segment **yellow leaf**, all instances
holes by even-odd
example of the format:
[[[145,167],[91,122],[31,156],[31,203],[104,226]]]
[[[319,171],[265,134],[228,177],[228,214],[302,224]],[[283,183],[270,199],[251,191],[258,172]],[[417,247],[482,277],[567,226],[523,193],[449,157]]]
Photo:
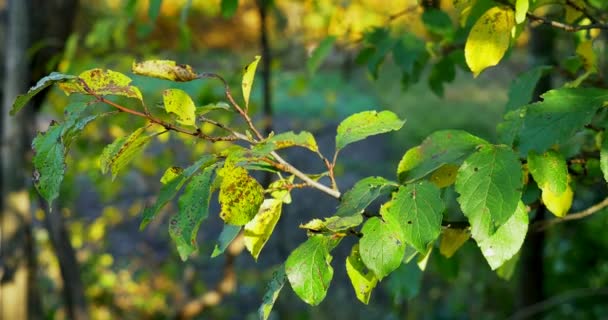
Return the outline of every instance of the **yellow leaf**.
[[[271,235],[280,217],[282,208],[282,201],[275,199],[266,199],[262,204],[256,216],[244,226],[244,240],[245,246],[255,259],[256,261],[259,255],[259,254]]]
[[[191,66],[183,64],[178,64],[174,61],[168,60],[149,60],[138,63],[134,62],[132,68],[133,73],[140,75],[181,82],[189,81],[197,79],[198,77]]]
[[[519,24],[525,21],[527,12],[529,7],[529,0],[516,0],[515,13],[515,20],[517,24]]]
[[[168,89],[163,92],[163,100],[166,112],[176,113],[177,117],[176,121],[182,124],[191,126],[195,125],[195,115],[196,107],[194,103],[188,94],[182,90],[178,89]]]
[[[455,229],[447,229],[443,231],[442,237],[440,243],[440,253],[447,258],[452,257],[455,252],[471,237],[470,232],[465,230]]]
[[[511,31],[515,23],[513,9],[502,7],[493,7],[487,11],[480,17],[472,28],[465,44],[465,56],[467,64],[476,78],[486,68],[497,65],[500,61],[509,47],[511,36]]]
[[[264,200],[263,193],[264,189],[256,180],[249,175],[246,169],[226,163],[224,167],[218,171],[218,175],[222,177],[222,181],[220,187],[219,200],[221,207],[220,217],[225,223],[240,226],[244,225],[251,221],[258,212],[260,207]]]
[[[245,102],[245,107],[248,108],[249,99],[251,90],[253,83],[256,69],[258,64],[261,57],[259,55],[255,57],[255,60],[245,67],[243,76],[242,81],[242,89],[243,95]]]
[[[352,249],[351,253],[346,260],[346,270],[355,291],[356,296],[363,304],[368,304],[373,288],[378,284],[378,280],[374,273],[367,269],[360,257],[359,244],[355,244]]]
[[[455,182],[456,178],[456,174],[459,168],[459,166],[451,164],[445,164],[433,172],[429,180],[439,188],[444,188],[451,185]]]
[[[593,40],[588,40],[582,42],[577,46],[576,53],[581,59],[583,63],[584,67],[586,71],[592,71],[592,72],[597,70],[597,56],[593,48]]]
[[[86,87],[81,83],[77,81],[73,82],[67,82],[59,83],[59,87],[67,94],[78,93],[88,94],[87,89],[98,95],[112,95],[123,96],[142,100],[142,94],[138,88],[130,85],[132,80],[124,74],[115,71],[96,68],[97,69],[88,70],[80,74],[78,78],[83,81]]]
[[[565,216],[571,207],[573,199],[573,191],[569,184],[567,188],[564,192],[558,194],[554,193],[548,188],[542,188],[542,198],[543,202],[549,211],[553,213],[556,216],[561,218]]]

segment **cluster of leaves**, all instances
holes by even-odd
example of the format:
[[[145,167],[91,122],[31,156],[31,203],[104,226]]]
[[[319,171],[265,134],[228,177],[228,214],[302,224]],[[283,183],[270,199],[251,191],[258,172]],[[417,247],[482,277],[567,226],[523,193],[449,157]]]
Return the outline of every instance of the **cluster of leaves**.
[[[172,130],[205,141],[241,141],[222,152],[205,155],[186,168],[168,167],[161,179],[162,187],[155,203],[143,212],[142,228],[152,221],[166,204],[177,196],[179,210],[169,221],[169,232],[183,261],[197,250],[197,231],[208,215],[211,196],[217,190],[221,211],[218,216],[226,223],[212,256],[220,255],[239,232],[243,232],[246,247],[256,260],[280,218],[283,205],[291,203],[290,191],[295,188],[312,187],[341,200],[335,214],[300,225],[310,237],[292,252],[272,280],[259,311],[261,318],[266,318],[286,281],[303,301],[315,305],[324,300],[333,276],[332,251],[347,235],[359,238],[344,264],[358,299],[367,304],[375,285],[418,255],[424,261],[437,244],[441,254],[450,257],[470,238],[474,239],[491,268],[506,278],[510,277],[529,228],[529,215],[541,203],[557,217],[564,217],[572,205],[574,177],[568,159],[584,152],[599,155],[586,157],[587,163],[596,162],[608,181],[608,138],[604,135],[606,120],[604,102],[608,100],[608,90],[580,87],[598,68],[591,43],[582,41],[576,56],[584,73],[577,80],[545,93],[541,102],[529,104],[536,84],[548,67],[535,68],[521,75],[513,84],[503,122],[498,125],[500,140],[494,143],[460,130],[437,131],[403,155],[393,180],[380,177],[364,177],[343,195],[339,190],[333,170],[341,150],[353,143],[374,135],[398,130],[406,123],[390,111],[367,111],[355,114],[342,121],[337,128],[333,158],[326,157],[320,152],[313,135],[307,131],[260,135],[248,113],[249,97],[259,57],[245,68],[242,83],[244,107],[237,103],[223,78],[216,74],[195,72],[192,67],[165,60],[144,61],[133,65],[132,73],[179,82],[210,78],[218,79],[224,83],[227,103],[198,107],[184,91],[169,88],[163,92],[164,113],[148,109],[140,91],[126,75],[111,70],[93,69],[76,76],[54,73],[44,78],[26,94],[16,98],[12,113],[19,111],[32,96],[54,83],[68,95],[85,95],[90,100],[67,105],[63,123],[53,122],[47,131],[34,138],[35,187],[49,203],[57,198],[65,169],[65,160],[70,144],[87,124],[103,115],[113,115],[92,111],[90,105],[104,104],[135,117],[146,119],[148,123],[127,136],[119,138],[104,149],[99,160],[101,170],[115,177],[157,136]],[[436,49],[443,50],[464,37],[464,50],[454,50],[433,67],[453,75],[453,65],[459,55],[475,75],[500,61],[530,13],[525,3],[540,6],[544,1],[510,3],[480,1],[457,1],[471,30],[461,34],[442,11],[429,10],[423,18],[430,32],[439,38]],[[375,29],[365,38],[371,49],[362,51],[373,74],[389,50],[403,70],[405,83],[416,80],[429,57],[428,46],[411,35],[394,42],[385,29]],[[276,151],[299,146],[319,156],[328,171],[305,175],[281,157]],[[446,220],[445,191],[454,188],[467,226],[454,225]],[[242,131],[212,118],[217,108],[235,112],[248,127]],[[595,134],[595,144],[586,149],[569,147],[569,141],[578,134],[590,130]],[[277,180],[263,187],[250,173],[257,170],[271,171]],[[225,136],[208,136],[199,129],[204,122],[227,132]],[[136,107],[128,108],[107,97],[118,96],[136,101]],[[387,199],[376,213],[366,211],[372,202]],[[438,93],[444,81],[429,80]]]

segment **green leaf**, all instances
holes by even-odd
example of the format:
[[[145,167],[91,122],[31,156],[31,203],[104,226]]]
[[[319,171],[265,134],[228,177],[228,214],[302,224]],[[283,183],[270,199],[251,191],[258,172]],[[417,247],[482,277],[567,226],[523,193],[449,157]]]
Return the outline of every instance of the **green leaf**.
[[[478,244],[484,256],[493,270],[495,270],[518,253],[523,243],[528,230],[528,214],[524,204],[520,201],[514,214],[490,237],[480,241],[478,239]]]
[[[320,235],[313,235],[305,242],[296,248],[289,256],[285,263],[286,274],[293,290],[303,301],[311,305],[318,305],[325,297],[334,273],[333,269],[330,264],[332,257],[329,253],[330,251],[330,241],[327,237]]]
[[[151,0],[149,1],[148,14],[149,20],[153,23],[155,22],[158,17],[159,16],[162,4],[162,0]]]
[[[67,75],[55,72],[53,72],[47,76],[40,79],[35,85],[30,88],[26,94],[18,95],[15,99],[9,114],[13,116],[18,112],[30,101],[32,97],[51,85],[58,82],[67,82],[75,80],[78,77],[71,75]]]
[[[297,134],[291,131],[272,136],[269,138],[256,145],[251,149],[254,156],[262,157],[276,150],[297,146],[306,148],[314,152],[318,152],[318,147],[315,138],[310,132],[304,131]]]
[[[189,95],[185,91],[178,89],[168,89],[163,91],[163,101],[166,111],[170,113],[175,113],[177,116],[177,122],[185,125],[194,126],[195,124],[195,114],[196,108],[194,103]]]
[[[266,199],[262,204],[256,216],[244,226],[244,242],[245,246],[252,255],[256,261],[263,247],[270,237],[281,215],[283,201],[275,199]]]
[[[488,142],[469,133],[461,130],[445,130],[434,132],[423,141],[422,144],[407,151],[399,163],[397,172],[400,183],[410,183],[422,178],[446,164],[460,165],[465,158],[473,152],[480,146],[489,144]]]
[[[464,214],[468,219],[471,225],[472,235],[477,241],[482,241],[489,237],[513,215],[521,198],[523,186],[523,180],[521,164],[513,151],[505,146],[494,146],[488,145],[481,148],[466,159],[458,171],[455,188],[460,195],[457,199]]]
[[[505,121],[499,125],[499,131],[502,136],[512,137],[513,144],[518,148],[521,155],[526,156],[531,149],[542,153],[556,144],[562,143],[570,138],[578,131],[591,121],[597,110],[603,106],[604,102],[608,100],[608,90],[593,88],[563,88],[549,91],[542,95],[543,101],[524,106],[508,113],[505,117]]]
[[[508,112],[527,104],[533,99],[533,95],[538,82],[542,76],[552,69],[550,66],[537,66],[519,75],[511,84],[509,90],[507,103],[505,108],[505,112]]]
[[[272,190],[270,194],[273,198],[281,201],[286,204],[290,204],[292,200],[290,193],[290,189],[289,186],[293,183],[295,176],[291,175],[293,176],[274,181],[268,186],[268,190]]]
[[[196,109],[196,114],[197,116],[201,116],[206,114],[212,111],[218,110],[233,111],[233,109],[227,103],[223,102],[219,102],[215,103],[211,103],[203,106]]]
[[[145,135],[141,135],[146,131],[146,126],[138,129],[128,136],[116,139],[113,143],[105,147],[99,160],[101,170],[103,174],[111,170],[113,180],[115,179],[119,171],[120,171],[139,154],[140,154],[151,140],[153,136]]]
[[[604,131],[600,152],[600,167],[606,181],[608,182],[608,133],[607,135]]]
[[[206,155],[184,170],[179,176],[172,179],[162,186],[154,205],[144,209],[142,221],[140,225],[140,230],[143,230],[155,217],[158,213],[179,191],[185,182],[189,180],[200,168],[203,168],[211,164],[215,161],[215,157],[211,155]]]
[[[223,17],[225,18],[229,18],[233,16],[236,12],[238,8],[238,0],[221,0],[221,12]]]
[[[390,111],[384,111],[380,112],[374,111],[365,111],[351,115],[340,123],[337,129],[336,142],[336,150],[339,150],[351,143],[362,140],[370,136],[398,130],[403,126],[405,122],[404,120],[400,120],[396,114]]]
[[[183,168],[177,167],[173,167],[167,168],[165,172],[159,181],[163,184],[167,184],[179,177],[180,177],[183,172]]]
[[[322,40],[312,53],[310,57],[307,61],[307,67],[309,74],[314,74],[319,67],[331,51],[332,47],[336,40],[336,36],[328,36]]]
[[[428,181],[424,181],[400,187],[398,191],[393,195],[392,200],[382,207],[381,213],[384,218],[391,216],[393,221],[398,221],[402,231],[404,240],[422,253],[426,252],[429,244],[433,241],[437,239],[441,231],[441,224],[445,207],[438,188]]]
[[[376,216],[366,221],[362,229],[363,236],[360,240],[360,251],[361,259],[365,264],[376,276],[379,281],[399,267],[404,257],[406,245],[403,240],[403,234],[398,221],[393,221],[389,215],[382,220]]]
[[[388,290],[394,298],[394,300],[398,302],[411,299],[418,295],[422,282],[423,273],[417,265],[416,260],[406,263],[402,263],[391,275],[388,279]]]
[[[219,236],[218,243],[214,248],[211,258],[214,258],[222,254],[227,248],[230,244],[237,236],[241,230],[241,226],[237,226],[225,224]]]
[[[516,0],[515,9],[515,20],[517,24],[521,24],[525,21],[529,6],[529,1],[531,0]]]
[[[369,271],[361,259],[359,248],[359,244],[355,244],[346,260],[346,270],[356,295],[359,300],[365,304],[368,304],[372,291],[379,281],[373,273],[374,272]]]
[[[547,188],[553,193],[560,194],[567,190],[568,184],[568,169],[566,161],[561,154],[553,150],[550,150],[540,155],[533,151],[530,152],[527,159],[528,169],[539,187],[543,190]]]
[[[341,201],[338,207],[336,215],[342,217],[346,217],[354,215],[359,215],[376,199],[381,196],[389,194],[397,189],[398,185],[393,182],[380,177],[368,177],[358,181],[352,188],[343,194]]]
[[[257,213],[264,199],[264,189],[256,180],[249,175],[246,169],[232,165],[227,163],[218,173],[222,178],[222,182],[220,187],[219,200],[221,207],[220,217],[225,223],[242,226],[252,220]]]
[[[392,52],[395,62],[401,69],[405,73],[410,74],[415,71],[415,65],[423,58],[427,55],[424,41],[409,33],[404,33],[396,43]]]
[[[247,110],[249,103],[249,99],[251,90],[253,85],[255,74],[256,69],[259,62],[261,58],[259,55],[255,57],[254,61],[245,67],[243,76],[242,81],[242,87],[243,97],[245,101],[245,107]]]
[[[45,133],[40,133],[33,139],[32,146],[34,153],[33,161],[34,169],[34,185],[42,197],[51,205],[53,200],[59,196],[60,188],[64,176],[65,168],[65,155],[66,151],[61,139],[61,134],[63,130],[63,126],[53,121]]]
[[[196,239],[199,227],[203,220],[207,219],[209,212],[209,204],[212,192],[211,189],[213,183],[214,173],[216,166],[209,166],[200,173],[194,176],[185,188],[184,192],[179,199],[178,203],[179,207],[179,211],[175,216],[171,218],[169,226],[169,233],[171,237],[176,243],[178,252],[184,262],[193,252],[197,250],[197,244]]]
[[[454,62],[448,57],[444,57],[437,63],[432,67],[431,72],[429,76],[429,86],[436,95],[443,98],[444,90],[444,84],[451,82],[455,79],[456,72]]]
[[[427,30],[432,33],[446,37],[450,36],[453,31],[453,25],[450,17],[447,13],[442,10],[436,9],[432,9],[428,10],[425,10],[422,15],[422,20]]]
[[[98,68],[83,72],[78,77],[80,81],[67,82],[59,83],[59,87],[68,95],[75,93],[89,94],[88,89],[97,95],[112,95],[133,98],[143,101],[142,94],[138,88],[130,85],[132,80],[124,74],[115,71],[99,69]]]
[[[369,54],[369,58],[367,61],[368,70],[374,79],[377,79],[379,68],[385,59],[386,55],[392,50],[396,42],[395,38],[391,37],[390,31],[388,28],[376,27],[364,35],[364,40],[367,44],[371,45]]]
[[[465,46],[465,56],[467,64],[476,78],[484,69],[498,64],[506,52],[510,45],[511,35],[511,31],[515,23],[513,10],[507,7],[502,7],[496,6],[485,12],[477,21],[472,28],[467,39]]]
[[[287,279],[284,265],[281,265],[279,269],[273,273],[273,277],[268,285],[262,301],[262,303],[258,310],[259,319],[267,320],[271,312],[275,302]]]
[[[194,80],[198,78],[198,75],[191,66],[183,64],[178,64],[174,61],[168,60],[149,60],[137,63],[135,61],[132,66],[132,72],[139,75],[145,76],[180,82],[185,82]]]

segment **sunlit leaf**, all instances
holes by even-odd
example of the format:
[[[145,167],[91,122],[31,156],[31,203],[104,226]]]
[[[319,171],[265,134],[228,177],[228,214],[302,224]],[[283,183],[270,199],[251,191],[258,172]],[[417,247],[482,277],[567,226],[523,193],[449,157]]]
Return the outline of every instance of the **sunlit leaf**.
[[[498,64],[506,52],[510,45],[511,35],[511,31],[515,23],[514,11],[507,7],[497,6],[490,9],[479,18],[471,30],[467,39],[465,46],[465,55],[466,61],[474,76],[478,76],[484,69]]]
[[[273,151],[296,146],[304,147],[314,152],[318,152],[318,147],[314,136],[310,132],[304,131],[297,133],[297,134],[291,131],[274,135],[258,144],[253,147],[252,152],[255,156],[264,156]]]
[[[571,208],[574,194],[572,189],[568,184],[566,188],[562,193],[557,193],[553,192],[550,188],[542,189],[542,197],[543,202],[549,211],[559,218],[564,217]]]
[[[14,116],[18,112],[37,94],[46,88],[55,83],[62,82],[74,81],[78,77],[71,75],[67,75],[55,72],[53,72],[47,76],[40,79],[35,85],[30,88],[26,94],[18,95],[15,99],[13,103],[12,107],[10,111],[10,115]]]
[[[249,102],[250,93],[253,85],[255,74],[256,69],[259,62],[262,56],[256,56],[253,62],[245,67],[243,76],[242,81],[242,91],[245,102],[245,108],[248,108]]]
[[[182,124],[191,126],[195,125],[195,113],[196,109],[195,105],[193,101],[190,97],[185,91],[178,89],[168,89],[163,91],[163,101],[166,111],[177,115],[177,122]]]
[[[161,183],[164,184],[170,183],[172,181],[176,178],[180,177],[184,170],[182,168],[178,167],[171,167],[166,169],[160,180]]]
[[[361,259],[359,248],[359,244],[355,244],[346,260],[346,270],[356,295],[359,300],[365,304],[368,304],[372,291],[378,282],[378,280],[374,274],[369,270],[367,268]]]
[[[502,279],[507,280],[507,281],[511,279],[512,275],[513,275],[518,263],[521,251],[520,251],[511,258],[503,263],[501,266],[496,269],[496,274]]]
[[[273,277],[268,285],[262,301],[262,303],[258,310],[259,319],[267,320],[271,312],[275,302],[287,279],[284,265],[281,265],[278,270],[273,273]]]
[[[221,254],[227,249],[230,244],[237,236],[241,230],[241,226],[237,226],[225,224],[219,236],[218,240],[218,244],[216,244],[212,253],[211,258],[215,258]]]
[[[198,248],[196,239],[200,225],[208,216],[209,212],[209,204],[212,192],[212,185],[216,166],[209,166],[203,170],[200,174],[195,175],[186,186],[184,192],[180,197],[178,202],[179,212],[170,219],[169,228],[169,233],[171,237],[176,243],[178,252],[183,262]]]
[[[584,67],[586,71],[594,72],[597,71],[597,55],[593,48],[593,40],[587,40],[582,42],[578,45],[576,49],[576,54],[581,58]]]
[[[32,147],[34,152],[33,162],[34,168],[34,185],[42,197],[51,205],[53,200],[58,197],[65,170],[65,148],[61,140],[61,134],[63,130],[63,126],[53,121],[46,132],[37,134],[32,143]]]
[[[528,230],[528,214],[524,204],[520,201],[515,212],[492,236],[481,241],[477,240],[482,253],[493,270],[497,269],[516,254],[520,249],[523,243]]]
[[[330,52],[336,40],[336,36],[328,36],[322,40],[312,53],[310,57],[307,61],[307,69],[310,74],[314,74],[319,67]]]
[[[396,114],[390,111],[384,111],[380,112],[374,111],[365,111],[351,115],[340,123],[337,129],[336,142],[336,150],[339,150],[351,143],[362,140],[370,136],[398,130],[403,126],[405,122],[404,120],[400,120]]]
[[[440,243],[439,249],[441,254],[447,258],[452,257],[457,250],[469,239],[471,235],[468,230],[460,229],[454,229],[448,228],[443,231]]]
[[[292,251],[285,263],[285,268],[288,279],[294,292],[305,302],[311,305],[318,305],[325,297],[334,273],[330,263],[333,257],[329,253],[331,249],[330,239],[321,235],[313,235],[305,242]]]
[[[603,173],[606,182],[608,182],[608,133],[607,135],[605,131],[602,137],[602,141],[600,151],[600,167]]]
[[[553,150],[550,150],[539,155],[533,151],[528,154],[527,162],[529,171],[538,185],[542,190],[549,189],[552,193],[559,194],[565,191],[568,186],[568,169],[566,161],[561,154]]]
[[[191,81],[197,79],[198,75],[191,66],[183,64],[178,64],[174,61],[168,60],[149,60],[137,63],[135,61],[132,66],[132,72],[139,75],[181,82]]]
[[[345,217],[353,215],[360,215],[371,203],[379,197],[389,194],[397,189],[398,185],[394,182],[388,180],[381,177],[368,177],[358,181],[353,187],[342,195],[341,201],[338,207],[336,215],[338,216]]]
[[[262,204],[256,216],[244,226],[244,240],[245,246],[254,258],[256,261],[262,249],[270,237],[281,215],[282,205],[283,201],[274,199],[266,199]]]
[[[457,199],[464,214],[468,218],[471,225],[472,236],[478,241],[482,241],[495,233],[497,229],[509,220],[514,213],[521,198],[523,186],[523,180],[521,164],[518,158],[511,149],[504,146],[494,146],[488,145],[481,148],[465,160],[458,172],[455,186],[456,190],[460,195]]]
[[[403,239],[403,234],[398,221],[394,221],[389,215],[382,220],[376,216],[366,221],[361,231],[364,234],[360,240],[360,252],[361,258],[364,263],[376,276],[380,280],[385,277],[400,266],[404,256],[406,246]]]
[[[531,0],[516,0],[515,7],[515,20],[517,24],[523,23],[525,21],[529,6],[529,1]]]
[[[443,214],[445,207],[438,188],[428,181],[423,181],[402,186],[393,196],[391,201],[383,205],[381,212],[382,218],[392,217],[392,221],[397,221],[401,228],[404,241],[415,248],[421,253],[426,252],[428,245],[438,237],[440,233]]]
[[[99,69],[98,68],[83,72],[78,77],[80,81],[67,82],[59,83],[59,86],[67,95],[75,93],[90,94],[89,90],[96,95],[110,95],[123,96],[143,100],[140,90],[136,87],[129,84],[133,81],[130,78],[123,74],[115,71]]]
[[[121,170],[137,156],[140,154],[151,140],[152,136],[144,134],[146,128],[143,127],[138,129],[128,136],[116,139],[113,143],[105,147],[99,160],[101,170],[103,174],[109,171],[112,173],[112,179],[114,179]]]
[[[269,185],[268,189],[273,191],[270,193],[273,198],[281,201],[286,204],[290,204],[292,200],[289,187],[288,186],[293,183],[295,176],[290,176],[290,177],[274,181]]]
[[[231,165],[227,163],[218,173],[222,178],[222,182],[220,187],[219,200],[221,207],[220,218],[228,224],[237,225],[244,225],[251,221],[257,213],[264,199],[264,190],[258,182],[248,174],[247,170],[241,167]]]
[[[410,183],[421,178],[447,164],[460,165],[465,158],[473,152],[480,146],[488,144],[488,142],[469,133],[461,130],[444,130],[434,132],[423,141],[421,145],[415,147],[410,149],[405,153],[398,166],[397,174],[401,183]]]

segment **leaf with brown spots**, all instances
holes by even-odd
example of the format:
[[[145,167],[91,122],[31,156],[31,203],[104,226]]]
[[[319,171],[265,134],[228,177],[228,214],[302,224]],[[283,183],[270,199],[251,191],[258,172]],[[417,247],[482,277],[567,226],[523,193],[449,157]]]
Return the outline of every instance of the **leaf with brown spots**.
[[[138,155],[143,151],[152,138],[152,136],[142,134],[146,131],[144,127],[138,129],[129,136],[118,138],[111,144],[105,147],[99,161],[102,173],[104,174],[109,171],[111,171],[113,181],[119,172]]]
[[[191,66],[183,64],[178,64],[174,61],[168,60],[147,60],[139,63],[133,62],[132,69],[133,73],[144,76],[180,82],[192,81],[198,78],[198,76]]]
[[[283,201],[275,199],[266,199],[262,204],[256,216],[244,226],[244,240],[245,246],[257,262],[259,254],[270,237],[281,215]]]
[[[78,77],[80,81],[66,82],[58,84],[59,86],[65,93],[69,95],[74,93],[89,94],[82,82],[92,91],[97,95],[108,95],[123,96],[137,99],[143,102],[142,94],[138,88],[130,85],[132,80],[124,74],[115,71],[99,69],[98,68],[83,72]]]
[[[264,199],[264,189],[256,180],[249,175],[246,169],[227,163],[218,173],[222,178],[222,182],[220,186],[219,200],[221,207],[220,217],[225,223],[229,224],[242,226],[252,220],[257,213]]]

